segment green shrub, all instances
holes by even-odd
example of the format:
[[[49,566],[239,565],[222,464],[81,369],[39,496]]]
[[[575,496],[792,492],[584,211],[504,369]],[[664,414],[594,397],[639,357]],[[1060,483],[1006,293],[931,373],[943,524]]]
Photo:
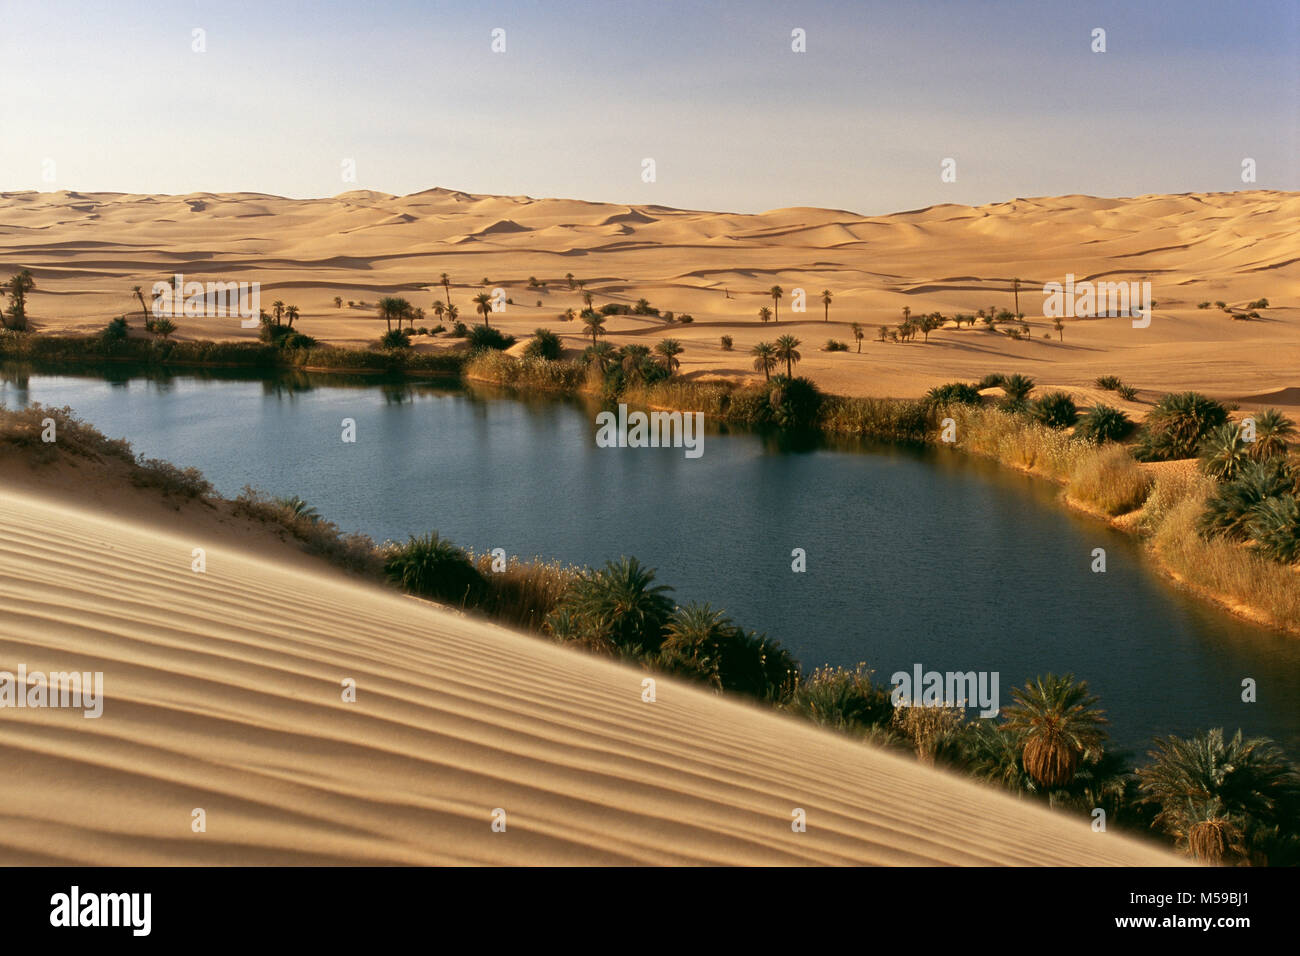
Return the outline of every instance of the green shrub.
[[[823,398],[813,381],[803,377],[788,378],[784,376],[774,376],[768,384],[768,398],[772,422],[784,428],[808,428],[816,425]]]
[[[409,349],[411,346],[409,331],[402,329],[393,329],[384,333],[380,340],[381,347],[387,349]]]
[[[708,683],[716,689],[738,692],[763,700],[774,701],[786,700],[798,681],[799,665],[779,644],[763,636],[740,629],[721,613],[706,605],[693,603],[676,609],[667,626],[660,651],[650,662],[662,669]]]
[[[562,353],[562,345],[558,335],[544,328],[537,328],[524,350],[525,357],[553,360],[558,360]]]
[[[436,532],[418,538],[412,535],[405,545],[390,545],[384,555],[383,570],[388,579],[411,594],[436,600],[454,602],[463,606],[474,603],[483,590],[483,577],[465,552],[450,542],[440,539]]]
[[[995,387],[1001,388],[1006,377],[999,373],[991,373],[984,376],[975,386],[978,390],[982,390]]]
[[[1218,485],[1206,502],[1206,510],[1199,516],[1198,529],[1205,538],[1222,536],[1232,540],[1245,540],[1249,533],[1249,525],[1259,507],[1270,498],[1290,495],[1294,487],[1293,479],[1282,459],[1274,459],[1269,461],[1245,463],[1233,480]]]
[[[1266,499],[1254,509],[1248,523],[1248,532],[1254,540],[1254,547],[1263,556],[1283,564],[1293,564],[1300,560],[1300,500],[1290,494]]]
[[[1149,413],[1139,436],[1137,454],[1138,460],[1149,461],[1182,459],[1195,457],[1199,446],[1208,433],[1227,421],[1228,409],[1222,404],[1196,392],[1164,394]]]
[[[1136,388],[1125,385],[1117,388],[1117,393],[1121,399],[1132,402],[1137,400],[1137,392]]]
[[[1100,388],[1113,391],[1117,390],[1121,387],[1123,383],[1117,376],[1111,375],[1098,377],[1095,381],[1095,385]]]
[[[844,342],[832,339],[828,339],[823,349],[828,352],[844,352],[848,351],[848,346]]]
[[[102,340],[107,343],[112,343],[125,341],[128,337],[129,324],[124,316],[120,316],[111,320],[101,332]]]
[[[507,349],[515,343],[515,338],[487,325],[476,325],[469,332],[467,338],[471,351],[490,349],[501,351]]]
[[[1075,431],[1075,435],[1099,444],[1123,440],[1134,429],[1134,424],[1123,411],[1104,404],[1096,404],[1081,419]]]
[[[870,670],[860,663],[855,669],[820,667],[800,681],[783,708],[792,713],[838,731],[861,734],[870,728],[888,726],[894,711],[889,690],[872,685]]]
[[[1032,402],[1030,406],[1030,413],[1034,420],[1050,428],[1061,429],[1073,426],[1078,418],[1078,409],[1071,397],[1066,392],[1056,391],[1043,396]]]
[[[725,351],[733,351],[733,338],[729,335],[722,335],[720,338],[721,348]]]
[[[956,404],[971,405],[980,405],[982,401],[978,386],[957,382],[953,382],[931,388],[925,396],[925,401],[933,406],[943,406]]]
[[[1197,451],[1201,470],[1218,481],[1229,481],[1236,477],[1241,468],[1249,461],[1249,445],[1243,439],[1240,426],[1235,422],[1227,421],[1209,431],[1199,444]]]
[[[547,619],[547,629],[560,640],[576,642],[591,649],[637,657],[658,653],[673,610],[672,601],[667,597],[670,587],[654,584],[655,571],[641,567],[637,559],[624,557],[617,562],[609,561],[601,570],[589,572],[576,581],[564,600]]]

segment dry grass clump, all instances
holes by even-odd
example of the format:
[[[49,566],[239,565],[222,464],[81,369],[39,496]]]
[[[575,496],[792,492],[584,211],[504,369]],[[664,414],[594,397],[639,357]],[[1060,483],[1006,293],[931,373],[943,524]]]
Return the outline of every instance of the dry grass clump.
[[[1206,591],[1219,598],[1248,608],[1285,627],[1300,630],[1300,574],[1292,567],[1267,560],[1249,549],[1220,538],[1204,539],[1197,526],[1204,507],[1204,495],[1193,495],[1164,506],[1163,501],[1154,503],[1164,508],[1149,520],[1155,523],[1150,543],[1161,560],[1191,586]],[[1151,497],[1153,502],[1162,491],[1158,480]],[[1161,498],[1173,496],[1167,490]]]
[[[1097,506],[1107,514],[1113,516],[1127,513],[1141,506],[1151,491],[1154,479],[1121,447],[1111,445],[1081,458],[1070,475],[1068,493],[1070,498],[1079,502]]]
[[[233,503],[233,514],[278,526],[301,543],[307,553],[323,557],[339,567],[369,576],[378,576],[383,569],[383,553],[367,535],[342,533],[336,524],[321,517],[312,509],[304,506],[299,501],[274,499],[246,485]]]
[[[948,410],[956,425],[956,445],[964,450],[994,459],[1009,466],[1062,481],[1066,480],[1080,463],[1095,452],[1095,445],[1073,437],[1062,430],[1055,429],[1027,420],[1013,412],[991,407],[955,406]]]
[[[892,714],[891,726],[908,741],[921,762],[933,764],[940,753],[956,746],[965,721],[964,708],[960,706],[911,704],[897,707]]]
[[[486,587],[476,606],[497,621],[541,633],[547,616],[563,601],[583,572],[581,568],[559,562],[544,562],[538,559],[525,563],[513,556],[508,559],[503,570],[493,570],[494,559],[491,554],[475,555],[471,554],[471,559],[483,577]]]
[[[731,399],[736,390],[732,385],[714,382],[699,382],[669,379],[647,385],[631,384],[625,387],[619,396],[620,400],[632,405],[656,409],[666,409],[693,412],[700,411],[713,418],[729,418],[728,411]]]
[[[117,460],[132,466],[138,466],[129,442],[121,439],[109,439],[96,429],[76,416],[70,407],[57,407],[34,404],[24,409],[0,409],[0,445],[21,449],[38,464],[48,464],[64,453],[94,460]],[[54,441],[45,441],[46,435],[54,437]]]
[[[213,487],[197,468],[180,468],[166,461],[135,456],[128,441],[121,439],[109,439],[91,425],[78,418],[70,407],[59,408],[34,404],[24,409],[0,411],[0,445],[22,450],[25,456],[38,465],[50,465],[62,454],[99,462],[117,461],[128,466],[130,480],[135,486],[160,490],[166,495],[187,498],[199,498],[214,495]]]
[[[550,391],[577,392],[586,385],[586,371],[580,364],[565,360],[553,360],[532,356],[517,358],[495,350],[484,350],[473,355],[466,364],[464,374],[467,379],[509,387],[523,387]]]

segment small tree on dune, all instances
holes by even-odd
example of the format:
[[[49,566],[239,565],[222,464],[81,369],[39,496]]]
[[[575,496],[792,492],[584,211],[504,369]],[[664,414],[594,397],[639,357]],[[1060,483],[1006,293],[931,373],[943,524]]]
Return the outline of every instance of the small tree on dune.
[[[783,290],[779,285],[775,285],[770,288],[768,293],[771,297],[774,304],[773,313],[774,321],[779,325],[779,303],[783,295]]]
[[[862,342],[865,334],[863,329],[860,323],[854,322],[851,326],[852,333],[857,343],[857,351],[860,355]]]
[[[829,322],[829,306],[832,301],[832,293],[827,290],[823,290],[822,295],[822,300],[824,307],[824,321]]]
[[[778,360],[776,352],[776,348],[772,343],[760,342],[751,349],[751,355],[754,356],[753,366],[755,370],[764,372],[765,380],[770,380],[772,370],[776,367]]]
[[[445,272],[440,275],[440,283],[443,285],[445,293],[447,306],[451,306],[449,294],[450,282],[449,275]]]
[[[583,313],[583,322],[590,332],[592,336],[593,348],[597,343],[597,336],[607,334],[604,326],[606,317],[597,312],[593,311],[589,309]]]
[[[475,296],[473,301],[476,303],[476,311],[483,313],[485,327],[490,327],[490,322],[489,317],[492,307],[492,296],[488,293],[484,292]]]
[[[137,285],[132,288],[134,294],[140,302],[143,317],[146,322],[149,320],[150,312],[145,303],[142,292],[141,286]]]
[[[685,351],[679,341],[668,337],[657,344],[653,350],[663,359],[666,368],[670,373],[680,367],[680,361],[675,357]]]
[[[402,320],[409,308],[409,303],[404,299],[396,297],[386,296],[379,299],[377,305],[378,315],[386,321],[387,331],[392,331],[392,320],[397,320],[399,328]],[[280,325],[279,318],[283,304],[278,301],[272,305],[276,312],[275,324]]]
[[[785,362],[787,366],[787,378],[793,378],[793,366],[802,359],[797,349],[801,341],[791,335],[783,335],[776,340],[776,353],[779,360]]]
[[[759,318],[763,323],[767,323],[772,318],[772,310],[766,306],[762,306],[758,311]]]

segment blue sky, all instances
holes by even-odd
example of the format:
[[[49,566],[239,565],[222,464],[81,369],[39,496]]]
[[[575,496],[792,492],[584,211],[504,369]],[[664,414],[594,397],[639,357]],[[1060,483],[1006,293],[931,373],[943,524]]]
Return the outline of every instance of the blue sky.
[[[1263,188],[1300,189],[1300,7],[1295,0],[1249,2],[845,2],[768,3],[680,2],[429,3],[143,2],[83,3],[5,0],[0,50],[0,188],[168,192],[251,190],[298,197],[325,196],[360,187],[402,194],[438,185],[474,191],[747,211],[814,204],[877,214],[943,202],[980,203],[1034,195],[1077,193],[1108,195]],[[1256,187],[1240,182],[1244,157],[1257,161]],[[1093,27],[1106,29],[1107,53],[1090,51]],[[944,157],[957,160],[957,182],[939,181]],[[656,162],[656,182],[641,182],[641,163],[648,156]],[[790,33],[804,28],[808,52],[792,53]],[[491,52],[491,30],[505,29],[506,52]],[[342,179],[343,159],[356,160],[356,183]],[[205,30],[206,53],[191,50],[195,28]]]

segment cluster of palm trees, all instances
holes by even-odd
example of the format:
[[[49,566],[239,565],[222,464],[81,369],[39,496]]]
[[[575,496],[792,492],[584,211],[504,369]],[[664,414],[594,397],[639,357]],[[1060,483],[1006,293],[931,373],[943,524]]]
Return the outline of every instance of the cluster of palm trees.
[[[793,366],[801,360],[801,355],[798,351],[800,340],[789,334],[779,337],[774,343],[760,342],[751,349],[754,370],[763,372],[766,380],[770,381],[772,372],[783,361],[786,365],[786,378],[793,378]]]
[[[594,342],[584,351],[583,360],[589,367],[597,369],[601,375],[606,375],[615,369],[620,369],[628,380],[644,382],[656,376],[663,378],[669,377],[681,367],[679,357],[685,349],[677,339],[665,338],[651,348],[638,344],[630,344],[617,348],[607,342]]]
[[[401,297],[385,296],[378,299],[377,308],[379,317],[385,319],[388,332],[392,332],[394,321],[398,331],[402,330],[402,322],[408,322],[413,332],[416,320],[424,320],[425,314],[423,309],[412,305],[407,299]]]

